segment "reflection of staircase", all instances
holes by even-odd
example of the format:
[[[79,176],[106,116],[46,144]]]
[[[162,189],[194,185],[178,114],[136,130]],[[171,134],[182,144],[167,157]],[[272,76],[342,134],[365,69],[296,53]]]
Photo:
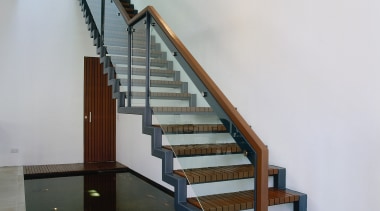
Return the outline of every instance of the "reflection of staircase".
[[[115,3],[124,6],[125,11],[119,11],[113,2],[105,2],[105,12],[104,29],[99,27],[101,10],[100,1],[92,0],[81,0],[83,12],[104,66],[104,71],[108,74],[109,84],[113,86],[114,97],[118,99],[119,105],[118,112],[123,113],[141,114],[143,119],[143,133],[151,135],[152,139],[152,155],[162,159],[162,180],[174,186],[176,205],[176,210],[238,210],[253,209],[255,197],[254,187],[256,172],[253,163],[255,164],[255,153],[251,151],[245,139],[232,122],[225,115],[210,97],[202,84],[193,80],[193,74],[184,68],[181,62],[176,62],[178,55],[171,50],[159,29],[155,28],[150,32],[146,32],[146,24],[142,21],[131,28],[126,24],[123,15],[134,17],[137,13],[129,2]],[[306,195],[301,193],[286,189],[286,172],[284,168],[273,166],[269,166],[267,175],[269,176],[268,205],[276,205],[288,203],[294,203],[294,211],[306,211]],[[104,30],[104,46],[99,33]],[[146,38],[148,34],[151,38],[149,45]],[[150,63],[146,61],[148,53]],[[146,108],[147,100],[150,106]],[[127,39],[130,34],[131,42]],[[148,76],[147,65],[150,71]]]

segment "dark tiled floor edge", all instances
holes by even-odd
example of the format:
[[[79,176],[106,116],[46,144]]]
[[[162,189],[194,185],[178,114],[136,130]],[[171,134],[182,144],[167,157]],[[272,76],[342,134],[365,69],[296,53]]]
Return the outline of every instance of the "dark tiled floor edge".
[[[24,179],[29,179],[48,178],[55,177],[76,176],[88,174],[103,173],[111,173],[128,172],[129,168],[117,162],[103,162],[101,163],[85,163],[61,164],[43,165],[39,165],[23,166],[24,174]]]

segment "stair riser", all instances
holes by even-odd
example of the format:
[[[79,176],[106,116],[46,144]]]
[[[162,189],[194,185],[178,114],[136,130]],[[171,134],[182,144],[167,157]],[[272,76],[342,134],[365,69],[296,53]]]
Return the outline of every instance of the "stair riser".
[[[222,124],[219,118],[215,115],[156,115],[155,114],[153,124],[195,124],[193,125],[200,124]]]
[[[168,134],[163,136],[163,145],[176,145],[197,144],[214,144],[231,143],[235,143],[235,142],[231,136],[227,133],[208,133],[210,134],[204,133],[206,134]]]
[[[164,80],[150,80],[150,84],[149,84],[151,92],[158,92],[177,93],[187,93],[187,83],[183,83],[174,81]],[[134,77],[131,80],[131,85],[132,91],[136,91],[140,88],[141,91],[139,92],[143,92],[146,90],[141,88],[145,88],[147,86],[145,78],[141,76],[141,79]],[[129,81],[126,77],[126,79],[120,79],[120,86],[122,87],[126,87],[129,85]]]
[[[175,84],[169,83],[172,81],[168,81],[168,83],[164,83],[162,80],[161,83],[155,83],[151,81],[150,86],[152,88],[164,88],[173,89],[177,89],[181,90],[183,85],[184,84],[179,84],[173,83]],[[146,85],[146,83],[144,79],[139,79],[134,78],[132,81],[131,86],[134,87],[141,87],[141,86],[145,87]],[[128,80],[126,79],[121,79],[120,82],[120,86],[128,86]],[[156,92],[156,91],[151,90],[151,91]],[[181,92],[184,93],[186,92]]]
[[[235,165],[246,164],[250,164],[250,163],[246,157],[242,154],[228,154],[224,155],[219,155],[205,156],[185,157],[175,158],[180,166],[175,165],[173,169],[181,169],[198,168],[213,167],[222,166]]]
[[[115,39],[126,40],[128,39],[128,35],[127,26],[120,25],[116,25],[114,26],[105,26],[106,28],[104,29],[108,31],[105,32],[105,38]],[[132,40],[135,41],[145,41],[146,39],[146,37],[145,32],[134,32],[132,35]],[[155,43],[155,37],[153,36],[151,36],[151,42]]]
[[[149,89],[153,92],[158,92],[173,93],[177,94],[181,93],[185,93],[180,89],[182,88],[174,88],[158,87],[154,87],[154,86]],[[145,86],[132,86],[131,89],[132,92],[144,92],[145,90]],[[120,86],[120,91],[125,92],[129,91],[128,90],[128,86]]]
[[[121,25],[120,24],[113,26],[107,25],[105,29],[106,30],[105,34],[105,38],[125,40],[129,39],[128,38],[128,30],[127,25]],[[133,32],[132,35],[132,41],[145,41],[146,39],[146,32],[144,31],[140,31],[142,32]],[[151,36],[151,42],[155,43],[156,38],[153,36]]]
[[[171,65],[172,66],[171,62],[159,59],[151,59],[150,62],[150,66],[153,68],[164,68],[168,69]],[[117,65],[122,65],[127,66],[128,64],[128,57],[121,57],[111,56],[111,60],[112,64]],[[132,57],[132,67],[133,65],[137,66],[141,66],[145,67],[146,65],[146,60],[145,58],[137,57]]]
[[[150,105],[153,106],[157,106],[155,107],[162,106],[171,106],[175,105],[177,106],[188,107],[190,103],[189,102],[188,100],[174,100],[170,99],[162,100],[154,99],[156,100],[151,100]],[[133,99],[132,97],[132,106],[137,107],[145,106],[145,99]],[[125,102],[127,106],[127,99]]]
[[[172,81],[172,78],[165,77],[155,76],[151,76],[149,77],[153,80],[159,80],[163,81],[167,80],[168,81]],[[128,79],[128,76],[125,74],[118,74],[117,73],[116,78],[126,80]],[[133,75],[132,78],[134,79],[145,80],[145,76],[135,75]],[[122,86],[124,86],[123,84]]]
[[[252,179],[233,180],[221,182],[215,182],[211,183],[199,184],[188,185],[188,192],[187,190],[188,197],[194,197],[207,195],[211,195],[223,193],[235,192],[249,190],[254,190],[255,178],[250,178]],[[268,187],[273,187],[273,177],[269,177],[268,182]]]
[[[175,71],[168,71],[162,70],[152,71],[152,68],[150,73],[152,77],[166,78],[166,80],[171,80],[173,81],[176,74]],[[141,68],[140,70],[136,71],[132,70],[132,78],[143,79],[145,79],[146,73],[145,68]],[[129,68],[125,67],[116,66],[115,71],[118,74],[123,75],[127,75],[128,73],[128,69]],[[159,80],[165,80],[163,79],[156,79]],[[154,80],[153,78],[151,79]]]
[[[107,47],[107,56],[122,56],[127,57],[128,55],[127,49],[123,48],[119,48],[119,49],[109,47],[108,49]],[[146,59],[146,50],[142,49],[133,49],[132,52],[132,57],[145,57]],[[164,53],[158,52],[150,52],[150,57],[154,59],[159,59],[166,60],[166,56]]]
[[[156,87],[151,87],[150,91],[151,90],[153,92],[157,92],[174,93],[181,93],[181,90],[179,89],[168,88]],[[131,86],[132,92],[143,92],[145,91],[145,87],[141,86]],[[128,90],[128,86],[120,86],[120,91],[123,92],[127,92]]]
[[[124,47],[128,47],[128,40],[126,39],[117,39],[105,38],[104,43],[105,46],[115,46]],[[132,48],[145,49],[146,49],[146,44],[143,42],[137,41],[132,43]],[[160,50],[160,44],[154,43],[152,43],[150,49],[153,50]]]
[[[124,29],[122,30],[109,32],[105,33],[104,38],[105,36],[105,40],[113,40],[111,39],[125,40],[126,43],[128,39],[128,32]]]
[[[105,32],[112,32],[121,28],[121,30],[122,28],[125,32],[128,27],[128,25],[126,24],[121,16],[117,16],[117,15],[114,16],[110,14],[108,14],[105,18],[105,25],[104,23]]]

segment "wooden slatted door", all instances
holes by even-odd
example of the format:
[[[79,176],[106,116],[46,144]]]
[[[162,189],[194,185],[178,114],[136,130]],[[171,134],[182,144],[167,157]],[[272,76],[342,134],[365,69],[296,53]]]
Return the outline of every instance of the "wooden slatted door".
[[[116,159],[116,101],[112,97],[112,87],[107,85],[107,75],[103,74],[103,69],[98,57],[85,57],[84,60],[84,163],[99,162],[114,162]]]

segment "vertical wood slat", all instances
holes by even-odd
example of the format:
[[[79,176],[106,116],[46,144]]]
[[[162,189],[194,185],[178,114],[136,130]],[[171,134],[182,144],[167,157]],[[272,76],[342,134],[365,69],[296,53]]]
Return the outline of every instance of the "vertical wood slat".
[[[84,124],[85,132],[84,150],[85,162],[95,162],[116,161],[116,103],[114,99],[112,99],[112,87],[108,85],[108,76],[103,74],[103,69],[98,58],[89,57],[85,57],[85,108],[85,113],[88,117]],[[89,124],[89,112],[92,112],[92,122]]]
[[[99,111],[99,102],[98,97],[101,96],[100,89],[101,84],[98,82],[100,82],[99,71],[99,67],[93,63],[96,61],[92,61],[94,69],[94,74],[95,80],[94,78],[95,89],[93,101],[93,119],[94,121],[92,122],[95,135],[94,139],[92,140],[91,155],[92,161],[96,161],[98,156],[102,158],[102,147],[98,145],[101,145],[101,140],[100,142],[101,137],[99,136],[101,131],[99,125],[98,116],[102,114]],[[96,151],[97,146],[99,149],[98,154]]]

